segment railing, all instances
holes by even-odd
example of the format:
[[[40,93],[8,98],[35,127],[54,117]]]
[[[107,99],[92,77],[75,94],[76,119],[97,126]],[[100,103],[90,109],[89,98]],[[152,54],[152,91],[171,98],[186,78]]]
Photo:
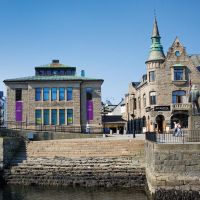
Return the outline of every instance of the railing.
[[[180,143],[182,144],[190,142],[200,142],[200,130],[181,130],[181,133],[177,135],[177,134],[174,133],[174,131],[160,133],[152,132],[146,132],[146,140],[158,143]]]
[[[38,125],[34,123],[19,122],[7,121],[6,123],[6,127],[10,129],[17,130],[25,130],[42,131],[46,131],[61,132],[78,133],[84,132],[85,133],[103,133],[103,128],[101,127],[96,127],[90,126],[89,129],[86,130],[86,126],[77,126],[69,125],[71,126],[63,125]]]

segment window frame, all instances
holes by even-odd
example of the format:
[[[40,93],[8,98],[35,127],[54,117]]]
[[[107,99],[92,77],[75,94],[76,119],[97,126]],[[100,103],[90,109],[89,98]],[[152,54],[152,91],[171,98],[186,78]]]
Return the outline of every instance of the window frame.
[[[65,109],[59,109],[59,125],[65,125],[66,123],[65,123],[65,116],[67,115],[65,114]],[[61,118],[61,115],[63,118]],[[63,111],[61,112],[61,111]],[[64,112],[62,113],[62,112]]]
[[[22,89],[21,88],[17,88],[15,91],[15,101],[22,101]]]
[[[67,109],[67,125],[72,125],[74,120],[73,119],[74,116],[72,115],[74,115],[73,110],[74,109]]]
[[[57,119],[58,115],[57,109],[51,109],[51,125],[57,125],[58,121]]]
[[[59,90],[59,101],[65,101],[65,88],[64,87],[60,87]],[[61,91],[61,89],[63,89],[62,93]],[[63,91],[63,96],[60,94],[62,94]],[[60,97],[62,96],[63,98]]]
[[[149,82],[155,82],[156,76],[155,75],[155,71],[149,71]]]
[[[73,88],[71,87],[67,87],[66,91],[67,89],[66,96],[67,101],[69,101],[73,100]]]
[[[42,99],[42,88],[35,88],[35,101],[41,101]],[[38,97],[39,97],[39,98],[38,99]]]
[[[149,104],[152,105],[156,105],[157,101],[156,103],[157,100],[156,97],[157,95],[155,91],[150,91],[149,94]],[[152,95],[153,94],[155,95]]]
[[[35,125],[41,125],[42,123],[42,109],[35,109]],[[37,121],[40,119],[40,122]],[[39,113],[38,114],[38,112],[39,112]],[[38,117],[39,116],[41,117]]]
[[[51,101],[57,101],[57,88],[56,87],[52,87],[51,90]]]
[[[49,101],[50,100],[50,95],[49,95],[50,92],[49,92],[50,91],[50,88],[48,87],[43,88],[43,101]],[[47,95],[47,96],[46,96]],[[46,98],[47,97],[47,98]]]
[[[48,109],[44,109],[43,112],[43,124],[46,125],[50,125],[50,110]]]

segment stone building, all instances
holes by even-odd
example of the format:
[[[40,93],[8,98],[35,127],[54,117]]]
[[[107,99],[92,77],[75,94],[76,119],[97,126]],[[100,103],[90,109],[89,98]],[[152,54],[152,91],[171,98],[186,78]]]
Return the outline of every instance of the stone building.
[[[31,128],[38,129],[44,126],[46,129],[66,128],[76,128],[77,131],[84,131],[87,123],[91,127],[102,128],[101,111],[101,86],[104,80],[85,77],[85,72],[81,70],[81,76],[77,76],[76,71],[76,67],[72,67],[61,64],[58,60],[53,60],[51,64],[35,67],[35,76],[3,80],[7,87],[7,127],[24,126]]]
[[[161,39],[158,28],[157,22],[155,17],[153,28],[152,36],[151,38],[152,42],[148,59],[145,63],[146,65],[146,74],[143,75],[141,82],[133,82],[129,84],[128,94],[125,95],[126,113],[123,117],[128,121],[127,128],[129,132],[156,131],[162,132],[167,131],[173,128],[174,124],[173,122],[177,122],[181,124],[182,128],[188,128],[188,116],[191,109],[191,104],[188,103],[188,98],[192,83],[200,89],[200,55],[189,55],[177,36],[169,49],[166,55],[165,54],[160,39]]]

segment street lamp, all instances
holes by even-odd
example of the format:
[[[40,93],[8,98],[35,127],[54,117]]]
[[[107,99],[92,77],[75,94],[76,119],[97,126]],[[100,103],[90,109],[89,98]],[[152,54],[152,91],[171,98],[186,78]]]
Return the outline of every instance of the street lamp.
[[[102,107],[103,105],[103,110],[101,114],[102,114],[103,118],[102,123],[103,121],[103,137],[106,137],[105,125],[106,121],[105,123],[106,115],[107,113],[108,115],[108,111],[106,111],[106,109],[107,105],[103,103]]]

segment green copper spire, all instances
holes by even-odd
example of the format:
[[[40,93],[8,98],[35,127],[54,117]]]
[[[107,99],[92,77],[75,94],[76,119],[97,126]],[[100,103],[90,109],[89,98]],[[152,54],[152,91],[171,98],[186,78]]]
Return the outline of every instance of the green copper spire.
[[[155,16],[154,22],[152,35],[151,40],[152,38],[152,43],[150,51],[149,57],[147,61],[147,62],[154,61],[164,61],[165,57],[163,50],[163,48],[160,42],[161,36],[160,38],[157,22],[156,18]]]

